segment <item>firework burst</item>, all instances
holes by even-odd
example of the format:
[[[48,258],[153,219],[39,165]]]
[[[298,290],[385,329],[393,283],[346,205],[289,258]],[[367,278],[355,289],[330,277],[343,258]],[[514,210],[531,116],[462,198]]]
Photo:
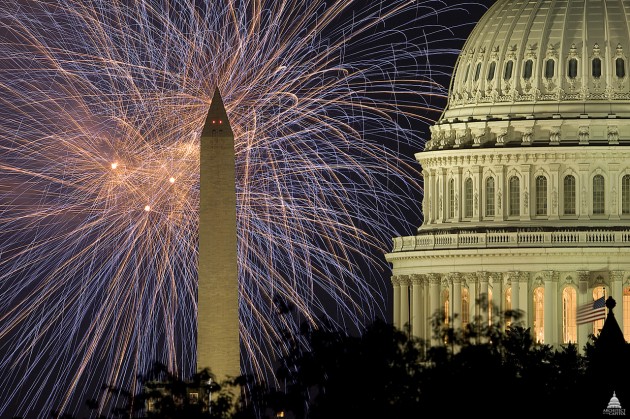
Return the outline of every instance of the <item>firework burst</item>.
[[[273,362],[283,350],[281,332],[294,332],[302,320],[316,324],[323,316],[342,325],[357,327],[385,312],[388,285],[383,251],[388,250],[390,237],[418,223],[419,186],[408,180],[414,164],[401,150],[419,151],[423,134],[413,129],[434,117],[431,96],[446,93],[435,77],[445,70],[430,64],[431,54],[456,53],[439,43],[451,37],[439,20],[461,11],[435,1],[373,1],[361,6],[351,1],[182,0],[138,1],[87,0],[31,1],[13,1],[0,16],[0,402],[0,415],[18,412],[25,414],[56,409],[74,411],[104,383],[134,388],[136,377],[157,360],[185,377],[195,369],[196,286],[199,167],[199,136],[215,85],[220,87],[235,136],[237,171],[237,201],[242,363],[245,371],[273,382]],[[278,314],[278,303],[294,305],[293,314]]]

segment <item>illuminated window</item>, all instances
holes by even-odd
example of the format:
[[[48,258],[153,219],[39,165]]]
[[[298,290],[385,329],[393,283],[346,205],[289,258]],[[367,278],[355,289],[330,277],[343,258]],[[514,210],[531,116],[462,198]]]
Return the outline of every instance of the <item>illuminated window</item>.
[[[505,291],[505,311],[511,311],[512,309],[512,296],[511,287],[508,287]],[[506,326],[510,327],[511,323],[511,317],[507,317],[509,318],[506,318]]]
[[[485,187],[485,216],[491,217],[495,215],[495,186],[493,177],[486,178]]]
[[[622,58],[617,58],[615,61],[616,77],[621,78],[625,77],[625,60]]]
[[[552,59],[547,59],[545,63],[545,78],[549,79],[554,77],[555,73],[555,61]]]
[[[523,72],[523,77],[525,80],[529,80],[532,76],[533,62],[531,59],[525,60]]]
[[[449,184],[449,218],[453,219],[455,216],[455,183],[454,179],[450,179]]]
[[[564,191],[564,215],[576,215],[576,184],[575,177],[571,175],[565,176],[563,181]]]
[[[470,313],[469,308],[470,310],[469,297],[469,293],[467,288],[463,288],[461,292],[461,301],[462,305],[461,310],[461,314],[462,326],[466,326],[470,321]]]
[[[577,59],[573,58],[571,58],[568,63],[567,74],[569,78],[573,79],[577,77],[577,71],[578,63]]]
[[[623,332],[626,342],[630,342],[630,287],[624,287],[623,294]]]
[[[576,319],[577,301],[576,290],[572,287],[567,286],[562,290],[563,326],[563,343],[573,343],[577,342],[577,326]]]
[[[488,81],[492,81],[494,79],[496,67],[496,62],[493,61],[490,65],[490,66],[488,70],[487,79]]]
[[[444,310],[443,315],[444,313],[444,321],[445,325],[449,325],[450,308],[449,295],[449,291],[445,289],[442,293],[443,308]]]
[[[533,297],[534,309],[534,338],[537,343],[544,343],[544,287],[538,287],[534,289]]]
[[[512,78],[513,66],[513,62],[512,60],[508,60],[505,65],[504,76],[504,80],[509,80]]]
[[[509,216],[520,216],[520,179],[516,176],[512,176],[509,181]]]
[[[622,179],[622,214],[630,214],[630,175],[624,175]]]
[[[473,182],[471,178],[467,178],[464,184],[465,200],[465,217],[469,218],[473,216]]]
[[[597,78],[601,77],[601,59],[599,58],[594,58],[592,61],[592,77]]]
[[[536,215],[547,215],[547,178],[544,176],[537,176],[536,179]]]
[[[601,175],[596,175],[593,179],[593,214],[604,214],[605,210],[605,206],[604,177]]]
[[[606,291],[605,287],[601,286],[597,287],[593,290],[593,299],[594,301],[602,297],[606,298]],[[598,335],[601,330],[603,326],[604,322],[605,319],[600,319],[593,322],[593,333],[594,335]]]

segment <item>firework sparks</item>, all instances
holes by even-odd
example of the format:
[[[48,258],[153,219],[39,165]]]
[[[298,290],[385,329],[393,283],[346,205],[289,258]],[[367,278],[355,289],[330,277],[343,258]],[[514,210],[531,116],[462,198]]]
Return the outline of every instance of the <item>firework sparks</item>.
[[[3,237],[0,248],[0,414],[57,409],[74,411],[105,382],[134,389],[136,377],[157,360],[186,377],[195,369],[199,135],[215,85],[220,87],[235,136],[237,171],[237,201],[241,333],[244,371],[271,380],[272,363],[283,350],[281,331],[295,331],[299,322],[327,316],[335,322],[357,326],[385,313],[387,282],[370,281],[386,267],[380,254],[388,248],[396,226],[392,219],[411,219],[404,212],[417,213],[419,186],[409,182],[410,156],[400,156],[401,143],[414,151],[421,149],[421,134],[411,128],[432,118],[431,95],[444,95],[445,89],[434,81],[441,68],[429,65],[430,54],[456,53],[435,43],[451,36],[436,20],[457,11],[439,2],[377,1],[361,9],[350,1],[181,0],[159,1],[64,0],[13,2],[0,17],[0,225]],[[293,315],[278,315],[279,300],[296,306]]]

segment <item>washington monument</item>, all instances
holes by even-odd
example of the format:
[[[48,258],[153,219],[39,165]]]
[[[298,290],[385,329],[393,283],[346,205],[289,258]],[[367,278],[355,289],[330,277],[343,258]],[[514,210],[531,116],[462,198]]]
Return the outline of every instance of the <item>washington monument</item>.
[[[240,346],[239,339],[236,205],[234,138],[218,88],[216,88],[200,139],[200,183],[199,228],[197,359],[197,371],[209,367],[219,381],[229,377],[236,377],[240,375]]]

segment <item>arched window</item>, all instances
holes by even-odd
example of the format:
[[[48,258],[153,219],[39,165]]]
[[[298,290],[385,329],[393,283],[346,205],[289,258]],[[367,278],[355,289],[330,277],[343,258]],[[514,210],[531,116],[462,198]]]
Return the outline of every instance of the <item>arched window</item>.
[[[488,81],[492,81],[494,78],[496,66],[496,62],[494,60],[490,65],[488,70],[487,79]]]
[[[455,216],[455,183],[454,179],[450,179],[449,184],[449,218],[453,219]]]
[[[545,78],[550,79],[554,77],[555,73],[555,60],[551,59],[547,59],[545,63]]]
[[[445,325],[449,325],[450,315],[450,309],[449,292],[446,288],[442,293],[443,308],[444,322]]]
[[[623,332],[626,342],[630,342],[630,287],[624,287],[623,294],[623,306],[622,304],[623,310]]]
[[[470,321],[470,310],[469,293],[467,288],[462,288],[461,295],[461,305],[462,303],[461,312],[462,327],[465,327]]]
[[[604,177],[601,175],[597,175],[593,177],[593,214],[605,214],[605,202]]]
[[[520,216],[520,179],[516,176],[512,176],[509,181],[509,216]]]
[[[602,69],[601,63],[602,63],[600,58],[594,58],[592,61],[592,77],[597,78],[601,77],[601,67]]]
[[[534,338],[537,343],[544,343],[544,288],[542,287],[535,288],[533,293],[534,317]]]
[[[577,71],[578,63],[577,59],[573,58],[570,58],[568,62],[567,74],[569,78],[573,79],[577,77]]]
[[[594,288],[593,291],[593,301],[597,300],[602,297],[606,298],[606,291],[605,287],[601,286]],[[604,319],[600,319],[593,322],[593,333],[594,335],[598,335],[602,328],[604,323]]]
[[[547,215],[547,178],[541,175],[536,177],[536,215],[540,215],[542,216]]]
[[[503,77],[506,81],[511,79],[512,77],[513,68],[514,62],[511,60],[510,60],[506,62],[504,71],[504,75]]]
[[[562,290],[563,328],[563,343],[577,343],[577,325],[576,321],[577,297],[575,288],[568,286]]]
[[[564,215],[576,215],[576,183],[574,175],[568,175],[564,177],[563,183],[564,205]]]
[[[470,218],[473,216],[473,182],[471,178],[467,178],[464,183],[465,207],[464,209],[465,217]]]
[[[495,185],[493,177],[488,177],[485,182],[485,215],[492,218],[495,214]]]
[[[505,312],[508,312],[512,310],[512,296],[511,287],[508,287],[505,291]],[[506,317],[506,327],[510,326],[512,321],[511,317]]]
[[[630,214],[630,175],[624,175],[622,179],[622,214]]]
[[[616,75],[619,79],[625,77],[625,60],[622,58],[617,58],[615,61],[615,65]]]
[[[464,77],[464,83],[467,82],[469,74],[470,67],[470,63],[468,63],[466,67],[466,69]]]
[[[476,68],[474,77],[474,81],[477,81],[479,78],[481,71],[481,62],[478,62]]]
[[[529,80],[532,76],[533,64],[533,60],[529,59],[525,61],[524,66],[523,73],[523,77],[525,80]]]

